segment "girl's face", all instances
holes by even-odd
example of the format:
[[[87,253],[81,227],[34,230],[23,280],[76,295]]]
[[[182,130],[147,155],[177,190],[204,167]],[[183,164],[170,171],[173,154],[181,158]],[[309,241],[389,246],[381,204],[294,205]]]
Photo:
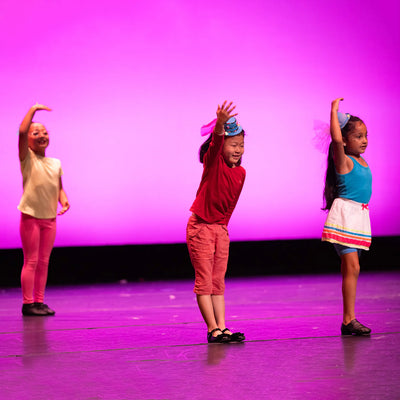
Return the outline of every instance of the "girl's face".
[[[44,155],[45,151],[49,144],[49,137],[48,133],[46,129],[43,124],[37,123],[32,123],[29,130],[28,135],[28,145],[31,150],[41,155]]]
[[[356,122],[354,130],[348,133],[346,138],[344,138],[344,142],[347,155],[348,154],[359,156],[360,154],[364,153],[368,145],[367,130],[366,125],[361,122]]]
[[[230,167],[236,167],[237,164],[242,156],[244,152],[244,135],[238,135],[229,137],[225,136],[222,152],[223,157],[226,163]]]

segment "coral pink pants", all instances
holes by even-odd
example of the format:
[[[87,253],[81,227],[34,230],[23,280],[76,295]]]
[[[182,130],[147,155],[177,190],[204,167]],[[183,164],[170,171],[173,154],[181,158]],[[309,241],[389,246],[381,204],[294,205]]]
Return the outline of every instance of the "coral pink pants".
[[[195,280],[194,293],[201,295],[223,295],[225,290],[225,277],[229,254],[229,245],[230,241],[228,231],[226,225],[212,224],[207,223],[194,214],[189,219],[187,227],[187,242],[190,258],[195,271]]]
[[[56,218],[52,219],[38,219],[26,214],[21,213],[20,232],[24,257],[24,263],[21,274],[21,283],[23,299],[23,304],[29,304],[35,302],[43,302],[45,289],[47,281],[49,259],[53,247],[56,234]]]

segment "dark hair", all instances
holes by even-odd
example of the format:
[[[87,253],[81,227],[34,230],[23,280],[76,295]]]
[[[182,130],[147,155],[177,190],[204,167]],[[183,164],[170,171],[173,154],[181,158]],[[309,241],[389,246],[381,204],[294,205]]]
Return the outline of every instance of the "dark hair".
[[[204,157],[208,150],[210,144],[212,140],[212,137],[213,133],[211,133],[207,139],[201,146],[199,150],[199,160],[202,164],[203,163]],[[245,136],[245,132],[243,129],[240,134],[234,136],[241,136],[239,135]],[[241,157],[236,165],[239,166],[241,165],[242,157]]]
[[[201,146],[199,150],[199,159],[200,163],[203,163],[204,156],[208,150],[209,146],[211,142],[213,133],[211,133],[207,139]]]
[[[333,143],[331,142],[329,147],[327,161],[327,168],[325,178],[325,185],[323,194],[324,200],[324,206],[321,210],[330,210],[334,200],[338,197],[337,181],[333,155]],[[350,116],[350,118],[346,125],[341,129],[342,136],[345,138],[355,129],[355,124],[358,122],[365,123],[358,117],[354,116]],[[345,149],[346,152],[346,146]]]

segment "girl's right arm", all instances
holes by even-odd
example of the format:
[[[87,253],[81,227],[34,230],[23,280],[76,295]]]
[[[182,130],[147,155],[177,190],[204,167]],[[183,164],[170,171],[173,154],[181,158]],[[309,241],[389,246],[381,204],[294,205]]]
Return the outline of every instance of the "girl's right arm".
[[[26,157],[28,153],[28,134],[31,123],[36,111],[40,110],[44,110],[51,111],[51,109],[43,105],[37,104],[32,106],[25,116],[19,128],[19,158],[22,162]]]
[[[338,116],[339,102],[343,100],[343,98],[336,98],[332,103],[331,107],[330,126],[330,130],[333,147],[334,161],[336,172],[340,174],[345,174],[351,171],[353,165],[351,160],[345,153],[343,140],[339,123]]]
[[[227,100],[222,105],[218,105],[217,112],[216,111],[217,118],[215,126],[213,130],[212,136],[212,140],[206,153],[204,157],[204,164],[210,165],[216,159],[218,155],[221,151],[224,139],[225,132],[224,131],[224,125],[226,121],[230,118],[238,114],[232,114],[235,108],[232,104],[234,103],[230,102],[227,106]]]

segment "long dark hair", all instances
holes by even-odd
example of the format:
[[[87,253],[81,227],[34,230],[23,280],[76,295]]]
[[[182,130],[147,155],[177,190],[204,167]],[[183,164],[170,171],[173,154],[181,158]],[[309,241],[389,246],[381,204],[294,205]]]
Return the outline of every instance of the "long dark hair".
[[[210,144],[212,140],[212,136],[213,134],[212,132],[207,139],[201,146],[199,150],[199,160],[202,164],[203,163],[204,157],[208,150]],[[245,135],[245,131],[243,129],[237,136],[242,135],[244,136]],[[241,157],[236,165],[239,166],[241,165],[242,157]]]
[[[329,148],[327,159],[327,168],[325,178],[325,185],[323,194],[324,200],[324,206],[321,210],[330,210],[334,200],[338,197],[338,192],[336,174],[333,155],[333,144],[331,141]],[[358,117],[354,116],[350,116],[350,118],[346,125],[341,129],[342,136],[345,138],[355,129],[355,124],[358,122],[365,123]],[[346,146],[345,149],[346,152]]]

